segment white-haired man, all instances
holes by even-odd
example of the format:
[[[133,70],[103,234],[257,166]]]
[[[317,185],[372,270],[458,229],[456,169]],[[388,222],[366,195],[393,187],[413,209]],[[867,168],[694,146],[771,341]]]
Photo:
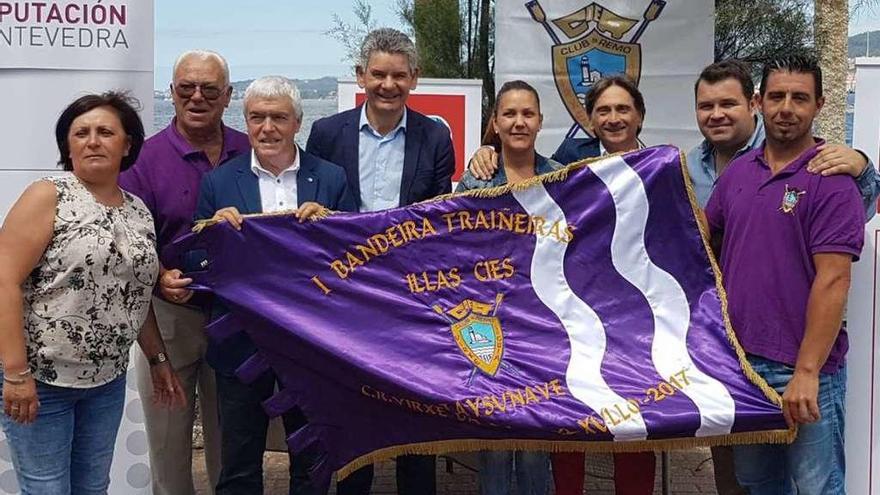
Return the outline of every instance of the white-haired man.
[[[344,169],[299,149],[294,139],[302,124],[302,103],[298,89],[284,77],[268,76],[253,81],[245,91],[244,112],[252,152],[234,158],[206,175],[201,184],[196,211],[196,219],[222,219],[239,229],[245,214],[292,210],[301,221],[326,208],[333,210],[356,211],[356,204],[349,191]],[[234,373],[257,350],[249,336],[243,331],[220,342],[210,341],[207,360],[216,372],[222,439],[222,468],[216,495],[263,495],[262,465],[269,419],[261,404],[273,395],[277,382],[274,372],[267,371],[251,383],[245,384]],[[317,495],[325,490],[311,484],[307,471],[316,459],[307,455],[291,456],[289,494],[294,495]],[[288,436],[305,424],[305,418],[297,408],[281,415]],[[211,309],[212,317],[218,318],[228,311],[222,303],[215,300]]]
[[[219,54],[206,51],[187,51],[179,56],[174,66],[171,88],[176,115],[167,127],[146,141],[136,163],[120,177],[120,185],[142,199],[153,214],[162,269],[157,293],[153,299],[153,305],[161,333],[166,344],[167,354],[142,357],[136,361],[138,389],[143,397],[151,396],[150,366],[168,359],[178,374],[187,394],[187,407],[181,410],[171,410],[154,407],[148,400],[144,402],[154,495],[195,495],[192,474],[192,431],[195,413],[194,400],[198,389],[208,475],[212,494],[220,472],[220,449],[214,373],[204,360],[207,344],[204,330],[204,313],[197,300],[191,300],[193,294],[183,287],[190,281],[181,277],[181,268],[166,252],[172,240],[189,231],[195,209],[199,185],[202,177],[220,163],[249,150],[247,136],[224,125],[221,118],[231,99],[228,64]]]

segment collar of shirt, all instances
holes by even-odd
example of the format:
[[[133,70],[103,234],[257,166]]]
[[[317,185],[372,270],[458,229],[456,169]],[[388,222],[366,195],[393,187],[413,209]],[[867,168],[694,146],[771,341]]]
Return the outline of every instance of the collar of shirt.
[[[534,167],[536,176],[551,172],[561,167],[556,166],[547,158],[535,152],[535,160]],[[489,185],[483,187],[494,187],[504,185],[508,183],[503,163],[502,157],[499,153],[498,158],[498,172],[489,180]]]
[[[171,145],[180,156],[187,157],[200,154],[204,155],[203,151],[193,147],[180,132],[176,125],[177,120],[175,116],[166,130],[168,139]],[[236,144],[235,131],[221,122],[221,127],[223,135],[223,145],[220,159],[217,164],[221,163],[238,154],[245,148],[240,149]]]
[[[406,132],[408,108],[404,107],[404,112],[402,117],[397,126],[384,136],[382,135],[370,124],[366,114],[367,102],[365,102],[361,108],[361,113],[359,123],[359,129],[368,131],[375,137],[379,139],[391,139],[396,136],[398,132]]]
[[[825,143],[824,139],[813,137],[814,144],[789,163],[774,175],[765,157],[765,150],[766,142],[762,143],[756,150],[754,158],[754,163],[766,169],[771,175],[771,179],[792,174],[804,167],[818,152],[817,147]]]
[[[713,178],[713,180],[717,179],[715,157],[714,153],[716,149],[705,138],[700,145],[700,164],[702,169]],[[743,147],[739,149],[731,159],[732,160],[757,147],[764,141],[765,135],[763,120],[759,113],[754,117],[755,123],[755,130],[750,138]]]
[[[208,170],[250,149],[250,143],[247,139],[247,136],[235,135],[239,132],[231,128],[221,122],[220,125],[223,131],[223,148],[220,152],[220,159],[215,163],[208,162],[208,155],[203,151],[192,146],[186,139],[177,127],[177,117],[171,118],[171,124],[164,131],[171,146],[178,155],[187,159],[186,161],[194,165],[193,158],[197,157],[197,161],[199,160],[204,161],[204,165],[208,165]]]
[[[296,152],[294,160],[292,164],[277,175],[274,174],[262,166],[254,150],[251,150],[251,170],[258,178],[264,174],[272,178],[278,178],[290,173],[296,174],[300,166],[300,159],[301,151],[297,145],[296,148]]]
[[[599,148],[600,156],[606,156],[609,154],[607,150],[602,143],[600,139],[599,141]],[[637,140],[638,142],[638,146],[637,150],[641,150],[646,148],[645,144],[640,140]]]

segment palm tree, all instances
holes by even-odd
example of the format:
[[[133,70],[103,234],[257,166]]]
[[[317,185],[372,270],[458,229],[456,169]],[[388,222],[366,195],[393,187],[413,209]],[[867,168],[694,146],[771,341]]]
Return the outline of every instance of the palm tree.
[[[822,69],[825,101],[825,106],[817,121],[817,135],[824,137],[828,142],[841,143],[845,142],[846,80],[848,65],[847,52],[848,42],[849,0],[815,0],[814,19],[815,41],[820,65]]]

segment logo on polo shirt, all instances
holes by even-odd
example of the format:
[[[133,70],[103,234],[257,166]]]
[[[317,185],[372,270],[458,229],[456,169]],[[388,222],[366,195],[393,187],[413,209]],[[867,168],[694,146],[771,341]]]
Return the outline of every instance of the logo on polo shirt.
[[[801,196],[804,195],[806,191],[802,191],[795,188],[790,188],[788,184],[786,184],[781,206],[780,210],[785,213],[792,213],[800,200]]]

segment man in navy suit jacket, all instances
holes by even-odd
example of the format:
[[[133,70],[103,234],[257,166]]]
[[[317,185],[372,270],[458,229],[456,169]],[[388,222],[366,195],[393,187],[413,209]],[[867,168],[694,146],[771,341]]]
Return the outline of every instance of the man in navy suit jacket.
[[[407,205],[451,192],[451,179],[454,169],[454,153],[449,131],[444,125],[406,107],[409,91],[417,86],[418,62],[415,47],[406,35],[393,29],[383,28],[371,32],[364,38],[356,71],[358,84],[366,91],[366,102],[357,108],[319,120],[313,124],[307,146],[307,151],[343,167],[360,211],[373,211]],[[432,495],[436,493],[435,456],[403,456],[397,459],[397,486],[399,495]],[[339,495],[364,495],[369,493],[373,472],[371,465],[357,471],[338,485]]]
[[[224,219],[236,228],[242,228],[243,214],[290,210],[303,221],[326,207],[333,210],[356,211],[356,204],[350,193],[343,168],[298,149],[294,141],[302,120],[302,107],[299,91],[285,78],[271,76],[255,80],[245,91],[244,110],[252,152],[237,156],[206,175],[202,180],[195,219]],[[262,402],[272,396],[277,381],[270,370],[251,384],[245,385],[235,377],[235,370],[256,351],[255,346],[243,331],[221,342],[209,341],[206,358],[216,374],[221,432],[221,474],[216,490],[217,495],[262,495],[262,464],[269,419],[262,407]],[[310,455],[298,455],[290,459],[290,495],[319,495],[319,489],[312,485],[307,472],[314,460]],[[288,436],[307,422],[299,410],[281,415]],[[216,317],[226,312],[226,308],[216,302],[211,313]]]
[[[406,127],[400,186],[396,191],[396,203],[390,206],[405,206],[451,192],[451,178],[454,171],[454,153],[448,128],[443,125],[411,109],[406,109]],[[364,208],[364,196],[369,195],[371,191],[363,191],[361,182],[362,166],[359,159],[359,140],[361,116],[369,111],[367,102],[353,109],[314,122],[307,145],[306,151],[343,167],[360,211],[372,211],[385,208]]]
[[[367,55],[357,69],[358,84],[366,91],[367,102],[353,109],[314,122],[305,151],[344,167],[354,197],[362,212],[407,205],[451,192],[451,177],[454,171],[454,152],[448,128],[440,123],[406,107],[406,100],[410,90],[416,87],[418,75],[416,56],[412,42],[402,33],[389,29],[378,29],[365,38],[362,56]]]

